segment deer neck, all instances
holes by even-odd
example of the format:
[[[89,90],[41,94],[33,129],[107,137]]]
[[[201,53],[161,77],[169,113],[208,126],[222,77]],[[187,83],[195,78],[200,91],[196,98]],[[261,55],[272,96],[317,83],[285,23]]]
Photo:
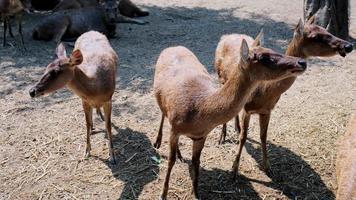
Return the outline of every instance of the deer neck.
[[[74,74],[73,79],[68,83],[67,87],[73,91],[73,92],[82,97],[88,92],[86,92],[90,87],[90,83],[92,78],[87,75],[80,67],[76,66],[74,69]]]
[[[247,101],[251,94],[256,88],[258,84],[258,82],[251,79],[247,71],[241,70],[235,66],[234,71],[230,76],[226,83],[222,87],[218,89],[212,94],[205,99],[202,104],[202,112],[207,120],[215,125],[225,123],[238,114],[239,112]]]
[[[273,90],[273,93],[276,94],[280,94],[278,97],[290,88],[295,81],[297,77],[295,76],[293,76],[276,82],[274,82],[266,86],[271,90]],[[292,56],[302,58],[307,58],[307,56],[303,53],[301,47],[303,46],[302,45],[297,39],[293,38],[291,42],[289,44],[286,51],[285,55],[290,56]]]

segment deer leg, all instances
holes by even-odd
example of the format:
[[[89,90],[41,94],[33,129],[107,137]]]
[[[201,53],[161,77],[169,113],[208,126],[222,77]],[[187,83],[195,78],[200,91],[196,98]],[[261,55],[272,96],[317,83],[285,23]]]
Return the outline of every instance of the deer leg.
[[[18,24],[18,31],[20,35],[22,45],[25,50],[26,50],[23,37],[22,28],[22,14],[20,14],[16,16]]]
[[[6,44],[6,38],[7,24],[7,18],[5,17],[3,17],[3,24],[4,28],[3,37],[3,45],[5,48]]]
[[[175,132],[171,131],[170,140],[170,150],[168,163],[168,167],[164,183],[163,192],[162,190],[161,200],[166,200],[167,198],[169,183],[170,176],[171,172],[176,160],[176,156],[178,143],[179,137]]]
[[[177,144],[177,158],[182,162],[183,162],[183,158],[180,151],[179,146],[179,144]]]
[[[13,39],[14,37],[14,35],[13,34],[11,25],[10,18],[8,18],[8,24],[9,34]]]
[[[268,172],[270,168],[270,164],[268,159],[267,146],[266,139],[267,141],[267,132],[271,113],[267,113],[269,114],[261,114],[259,115],[260,133],[261,144],[262,148],[263,158],[263,165],[265,172]]]
[[[83,111],[84,109],[86,123],[87,131],[86,145],[85,158],[88,158],[90,155],[91,146],[90,142],[90,138],[93,124],[92,117],[92,107],[86,102],[84,101],[82,102],[83,106]]]
[[[130,23],[134,24],[143,25],[148,24],[148,22],[140,20],[127,17],[119,14],[116,21],[118,23]]]
[[[225,141],[227,128],[227,124],[225,122],[222,127],[222,131],[220,135],[220,138],[218,144],[220,145]]]
[[[158,149],[160,148],[162,139],[162,131],[164,122],[164,118],[165,118],[164,114],[162,112],[160,125],[159,129],[158,134],[157,136],[155,144],[154,142],[154,147]]]
[[[239,116],[238,114],[235,118],[235,131],[239,133],[241,132],[240,121],[239,120]]]
[[[112,104],[111,100],[107,102],[106,102],[103,107],[104,109],[105,125],[107,130],[108,140],[109,151],[110,157],[110,161],[112,164],[116,164],[115,154],[113,148],[113,144],[111,128],[111,120]]]
[[[233,175],[234,179],[237,177],[239,165],[240,159],[242,152],[242,150],[246,141],[247,137],[248,129],[250,118],[250,114],[249,114],[245,111],[243,111],[242,118],[242,130],[240,133],[239,144],[238,148],[238,152],[236,156],[236,158],[233,165]]]
[[[103,114],[102,115],[101,111],[99,106],[97,109],[96,107],[96,112],[98,116],[99,116],[102,121],[105,121]]]
[[[192,163],[192,176],[193,188],[192,192],[194,196],[195,199],[199,199],[198,184],[199,175],[200,159],[202,149],[203,149],[206,138],[205,136],[203,139],[198,140],[194,140],[193,143]]]
[[[57,24],[56,26],[55,35],[53,36],[54,42],[58,45],[61,41],[63,36],[67,30],[67,29],[69,25],[70,24],[69,19],[65,18],[62,22]]]

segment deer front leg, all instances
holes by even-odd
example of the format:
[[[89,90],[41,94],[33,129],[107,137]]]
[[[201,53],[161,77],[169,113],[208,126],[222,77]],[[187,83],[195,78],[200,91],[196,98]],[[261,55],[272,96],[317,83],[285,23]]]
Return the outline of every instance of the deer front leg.
[[[238,148],[238,152],[236,156],[236,158],[233,165],[233,176],[235,180],[236,178],[238,173],[239,163],[242,152],[242,150],[246,141],[248,132],[248,128],[250,119],[250,114],[249,114],[244,110],[243,109],[242,118],[242,125],[241,123],[242,129],[240,133],[239,144]]]
[[[116,164],[116,160],[114,151],[113,146],[113,142],[111,128],[111,118],[112,106],[112,102],[110,101],[108,102],[106,102],[103,107],[104,109],[105,126],[106,126],[108,138],[108,142],[110,158],[110,162],[113,164]]]
[[[263,164],[264,170],[267,174],[270,168],[270,164],[268,159],[267,146],[266,139],[267,141],[267,132],[271,113],[267,113],[269,114],[261,114],[259,115],[260,133],[261,144],[262,148],[263,158]]]
[[[205,136],[203,139],[198,140],[194,140],[193,143],[192,163],[192,178],[193,188],[192,192],[195,199],[199,199],[198,184],[199,176],[200,158],[202,149],[203,149],[206,138]]]
[[[239,120],[239,116],[238,114],[235,118],[235,131],[239,133],[241,132],[240,121]]]
[[[179,137],[172,129],[170,137],[170,150],[168,163],[168,167],[164,183],[163,192],[162,190],[161,200],[166,200],[167,198],[169,183],[170,175],[173,167],[176,161],[177,148],[178,144]]]
[[[13,39],[14,37],[12,30],[10,18],[8,18],[8,24],[9,34]]]
[[[86,124],[87,131],[86,144],[85,156],[83,157],[88,158],[90,155],[91,146],[90,139],[93,123],[92,118],[92,108],[87,102],[83,101],[82,103],[83,105],[83,109],[85,114]]]
[[[7,25],[8,21],[7,23],[7,18],[6,17],[2,17],[4,29],[3,36],[3,45],[5,48],[6,44],[6,37]]]

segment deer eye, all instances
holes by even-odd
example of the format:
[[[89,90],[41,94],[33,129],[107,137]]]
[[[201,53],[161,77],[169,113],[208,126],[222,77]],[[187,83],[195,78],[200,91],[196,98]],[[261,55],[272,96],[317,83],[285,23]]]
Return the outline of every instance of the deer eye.
[[[268,56],[262,55],[264,56],[261,56],[260,60],[263,64],[268,65],[269,65],[274,63],[274,59]]]

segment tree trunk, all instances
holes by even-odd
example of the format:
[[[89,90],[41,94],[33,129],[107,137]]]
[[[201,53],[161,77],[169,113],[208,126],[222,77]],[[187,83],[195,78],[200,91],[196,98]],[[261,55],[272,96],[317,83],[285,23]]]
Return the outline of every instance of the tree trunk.
[[[317,24],[327,29],[330,33],[343,39],[349,39],[349,15],[350,7],[349,0],[304,0],[304,20],[308,20],[311,16],[315,15],[316,17]]]

